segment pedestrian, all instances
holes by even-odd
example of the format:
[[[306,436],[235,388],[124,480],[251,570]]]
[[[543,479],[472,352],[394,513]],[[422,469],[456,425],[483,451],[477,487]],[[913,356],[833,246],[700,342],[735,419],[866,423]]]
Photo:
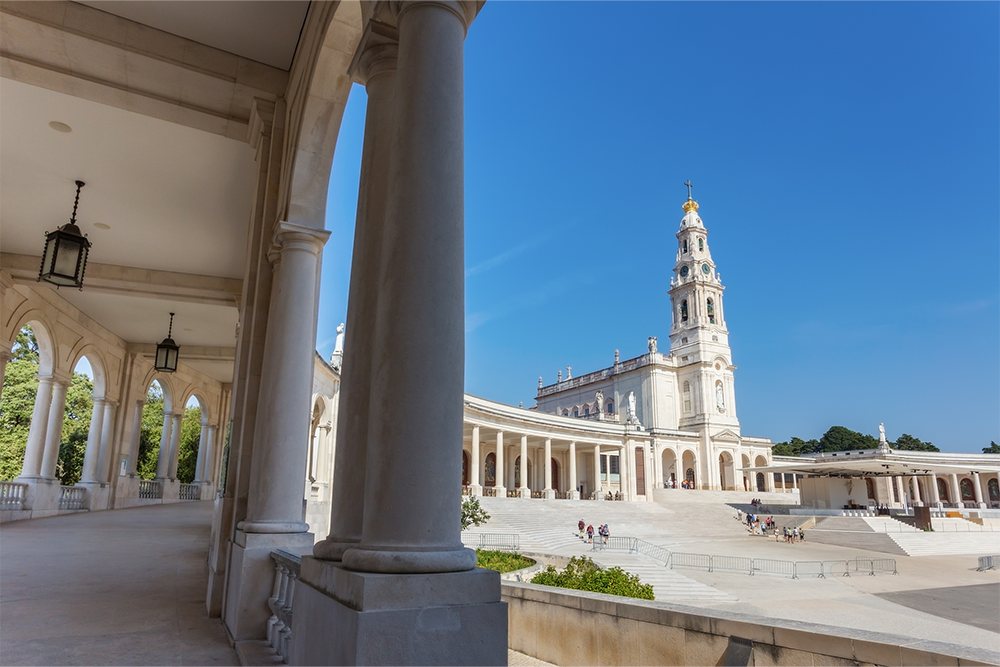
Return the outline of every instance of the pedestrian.
[[[778,541],[779,543],[779,532],[777,527],[774,528],[774,534],[776,544]]]
[[[588,525],[586,530],[587,536],[587,542],[589,543],[593,543],[593,541],[594,529],[592,525]]]
[[[799,529],[800,528],[796,527],[793,530],[793,542],[794,542],[798,541],[799,535]]]
[[[608,544],[610,535],[610,532],[608,524],[604,524],[603,529],[604,544]]]
[[[582,519],[578,522],[578,526],[579,534],[580,538],[583,539],[585,530],[585,523]]]

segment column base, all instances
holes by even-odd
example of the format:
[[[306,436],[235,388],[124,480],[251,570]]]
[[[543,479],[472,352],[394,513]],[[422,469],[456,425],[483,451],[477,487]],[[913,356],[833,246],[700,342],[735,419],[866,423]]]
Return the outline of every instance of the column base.
[[[110,486],[105,483],[93,481],[80,481],[74,485],[78,487],[83,487],[87,489],[85,504],[85,508],[91,511],[99,511],[109,509],[110,493]]]
[[[542,493],[544,499],[555,499],[556,495],[555,490],[551,489],[544,489]]]
[[[518,498],[526,498],[531,499],[531,492],[530,488],[526,487],[522,487],[518,489]]]
[[[989,508],[988,504],[984,502],[976,503],[976,507],[980,509],[987,509]]]
[[[576,490],[570,492],[570,499],[573,500],[580,500],[580,492]]]
[[[470,485],[469,487],[471,496],[483,496],[483,489],[482,485]]]
[[[507,495],[507,491],[506,487],[500,486],[493,487],[494,491],[495,497],[501,498],[505,498]]]
[[[446,574],[380,574],[349,571],[335,564],[304,556],[293,603],[295,623],[289,665],[507,665],[507,604],[500,599],[500,580],[498,572],[480,569]]]
[[[314,541],[313,533],[248,533],[237,529],[235,540],[230,543],[229,561],[225,571],[228,581],[224,620],[226,626],[234,641],[266,639],[267,621],[271,614],[267,601],[273,590],[275,567],[270,552],[280,549],[306,554],[311,552]]]
[[[605,492],[599,488],[593,492],[593,500],[598,501],[603,501]]]

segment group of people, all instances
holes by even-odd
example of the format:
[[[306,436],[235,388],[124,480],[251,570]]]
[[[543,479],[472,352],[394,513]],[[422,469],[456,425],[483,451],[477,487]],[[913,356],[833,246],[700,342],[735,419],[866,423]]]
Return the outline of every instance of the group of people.
[[[804,531],[798,527],[791,528],[783,527],[779,536],[779,530],[776,526],[774,529],[775,542],[780,542],[779,537],[783,536],[785,543],[794,543],[800,541],[804,541]]]
[[[595,530],[592,524],[588,525],[581,519],[578,524],[579,535],[581,539],[585,539],[587,543],[593,544]],[[602,544],[607,544],[610,536],[610,532],[608,524],[598,525],[597,532],[598,536],[602,539]]]
[[[878,504],[880,505],[876,505],[875,511],[878,516],[890,516],[890,510],[888,506],[883,504]]]
[[[764,527],[762,529],[760,517],[758,515],[748,512],[745,516],[745,521],[748,532],[757,535],[763,535],[765,530],[769,528],[774,523],[772,517],[766,518]],[[741,511],[737,517],[743,519]]]
[[[623,499],[623,497],[618,490],[613,493],[609,492],[605,494],[604,499],[607,501],[619,501]]]
[[[670,489],[674,488],[693,489],[695,488],[694,482],[690,482],[686,480],[680,482],[676,482],[673,478],[664,482],[664,488]]]
[[[762,506],[762,500],[758,498],[756,498],[751,500],[751,505],[755,507],[759,507]]]

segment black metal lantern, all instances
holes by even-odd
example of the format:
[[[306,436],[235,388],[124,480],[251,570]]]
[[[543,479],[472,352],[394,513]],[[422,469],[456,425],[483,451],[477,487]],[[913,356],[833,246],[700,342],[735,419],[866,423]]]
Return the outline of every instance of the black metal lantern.
[[[84,273],[91,244],[76,224],[76,215],[81,188],[86,184],[81,181],[76,181],[77,188],[76,197],[70,222],[51,233],[46,232],[47,237],[42,259],[38,281],[44,280],[58,286],[75,286],[82,290]]]
[[[172,322],[175,313],[170,312],[170,326],[168,330],[168,337],[161,342],[157,346],[154,366],[157,371],[171,373],[175,372],[177,368],[179,347],[171,338],[172,332]]]

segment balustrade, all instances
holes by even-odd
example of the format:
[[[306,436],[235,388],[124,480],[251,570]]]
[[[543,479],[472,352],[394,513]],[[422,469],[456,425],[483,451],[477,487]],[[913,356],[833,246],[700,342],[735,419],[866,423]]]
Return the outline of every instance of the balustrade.
[[[153,480],[139,480],[139,497],[143,499],[155,499],[162,498],[162,485],[160,482]]]
[[[59,510],[78,510],[83,509],[86,498],[86,488],[82,487],[68,486],[60,486]]]
[[[21,483],[5,481],[0,481],[0,510],[23,510],[26,496],[27,485]]]
[[[187,484],[181,483],[179,486],[179,499],[183,501],[195,501],[200,499],[201,486],[196,484]]]
[[[294,585],[300,574],[301,556],[284,550],[276,550],[270,553],[275,563],[275,575],[272,594],[268,601],[268,606],[272,613],[267,626],[267,639],[278,655],[287,663],[291,644],[292,626],[292,606],[294,594]]]

